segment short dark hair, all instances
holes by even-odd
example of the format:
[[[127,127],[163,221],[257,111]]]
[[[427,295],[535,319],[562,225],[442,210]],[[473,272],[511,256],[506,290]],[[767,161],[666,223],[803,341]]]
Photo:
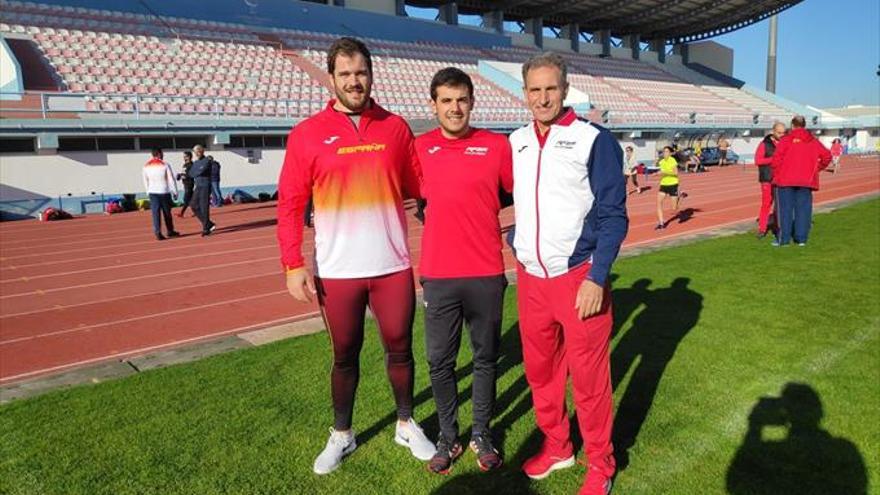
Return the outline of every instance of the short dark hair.
[[[188,150],[183,152],[184,156],[186,156],[192,158],[193,154],[192,151],[191,151]]]
[[[433,76],[430,87],[430,95],[432,100],[436,100],[437,96],[437,88],[440,86],[451,86],[456,87],[465,86],[468,90],[469,95],[473,98],[474,92],[474,88],[472,80],[470,76],[462,70],[455,67],[448,67],[440,70]]]
[[[672,154],[674,151],[674,150],[672,146],[667,146],[669,145],[665,146],[664,146],[663,150],[664,150],[668,149]]]
[[[369,73],[372,75],[372,66],[371,55],[366,45],[361,41],[355,38],[349,37],[343,37],[336,40],[331,46],[328,51],[327,58],[327,64],[328,74],[334,74],[336,58],[341,54],[350,57],[359,52],[365,58]]]
[[[158,157],[156,158],[163,156],[163,152],[161,148],[153,148],[151,151],[151,156],[154,157]]]
[[[626,145],[625,150],[629,151],[633,151],[635,149],[631,146],[627,146]]]
[[[791,119],[791,126],[794,128],[805,128],[806,126],[806,121],[804,116],[800,115],[797,115]]]

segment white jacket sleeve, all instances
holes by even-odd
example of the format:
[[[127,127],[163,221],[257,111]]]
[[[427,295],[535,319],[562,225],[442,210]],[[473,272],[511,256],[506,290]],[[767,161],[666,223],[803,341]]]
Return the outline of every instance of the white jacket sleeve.
[[[178,196],[178,189],[176,180],[175,180],[173,171],[170,165],[166,161],[165,165],[166,169],[166,174],[165,174],[167,185],[168,183],[168,189],[174,196]]]

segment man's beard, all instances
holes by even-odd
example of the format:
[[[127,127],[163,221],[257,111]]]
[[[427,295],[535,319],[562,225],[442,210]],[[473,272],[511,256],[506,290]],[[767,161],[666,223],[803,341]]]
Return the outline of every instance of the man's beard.
[[[363,110],[367,107],[370,97],[368,87],[362,87],[363,101],[359,104],[355,104],[349,97],[344,88],[342,90],[336,89],[335,93],[338,101],[346,108],[352,112],[359,112]]]

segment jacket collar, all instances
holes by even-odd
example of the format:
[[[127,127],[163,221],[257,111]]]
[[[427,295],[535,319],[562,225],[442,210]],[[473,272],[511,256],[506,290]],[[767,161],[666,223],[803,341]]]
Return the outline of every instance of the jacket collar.
[[[800,142],[808,142],[814,140],[814,136],[811,132],[804,128],[795,128],[787,135],[792,141],[797,140]]]
[[[360,114],[361,118],[365,118],[368,120],[375,120],[385,116],[388,114],[387,110],[378,105],[372,97],[371,97],[367,106]],[[329,100],[324,110],[324,113],[336,117],[345,117],[347,120],[348,116],[344,112],[338,111],[333,107],[337,101],[335,98]]]
[[[571,107],[564,107],[561,116],[551,125],[546,134],[542,135],[539,130],[537,121],[533,121],[533,129],[541,147],[543,147],[551,131],[553,126],[561,126],[565,127],[569,126],[577,120],[577,115]]]

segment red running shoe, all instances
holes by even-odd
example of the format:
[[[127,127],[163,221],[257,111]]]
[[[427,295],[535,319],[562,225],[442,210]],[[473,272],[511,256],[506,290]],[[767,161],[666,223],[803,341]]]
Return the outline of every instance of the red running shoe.
[[[529,478],[538,480],[546,478],[553,471],[570,467],[575,464],[575,459],[570,442],[567,442],[562,448],[554,448],[546,440],[542,445],[541,450],[535,455],[525,461],[522,468],[525,473]]]

